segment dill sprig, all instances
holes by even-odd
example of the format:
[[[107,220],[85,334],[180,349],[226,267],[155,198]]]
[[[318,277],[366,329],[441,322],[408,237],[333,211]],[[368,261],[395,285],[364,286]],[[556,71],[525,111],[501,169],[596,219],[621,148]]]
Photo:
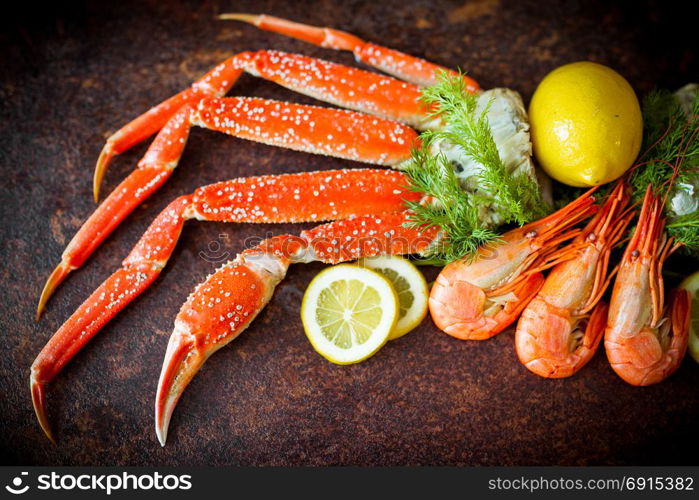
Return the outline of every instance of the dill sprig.
[[[699,256],[699,211],[696,211],[677,217],[668,222],[666,229],[669,235],[673,237],[675,241],[682,243],[685,252],[692,255]]]
[[[489,125],[487,116],[492,100],[481,111],[477,111],[477,97],[467,92],[462,73],[454,75],[444,72],[438,76],[438,84],[423,89],[421,99],[427,106],[433,118],[437,118],[444,124],[438,130],[425,131],[420,135],[422,147],[413,151],[412,159],[406,168],[410,189],[433,198],[434,202],[424,204],[408,203],[414,212],[413,227],[436,226],[442,228],[443,238],[434,247],[428,258],[429,262],[443,264],[473,254],[482,245],[497,239],[499,233],[484,218],[484,207],[496,212],[502,222],[522,225],[546,214],[548,208],[541,198],[538,184],[526,175],[509,172],[500,156]],[[432,146],[442,140],[459,148],[479,165],[474,175],[474,190],[466,191],[449,160],[444,154],[431,152]]]
[[[634,199],[640,200],[649,184],[656,195],[663,195],[667,201],[664,210],[668,220],[666,227],[667,234],[683,245],[684,251],[690,254],[699,255],[699,212],[698,210],[677,217],[671,210],[669,200],[677,195],[683,184],[692,182],[692,177],[696,181],[699,162],[699,93],[695,94],[689,110],[684,110],[677,96],[665,90],[652,92],[645,97],[643,103],[644,132],[643,153],[630,173],[629,182],[634,190]]]
[[[422,89],[421,100],[430,108],[432,117],[439,117],[446,125],[438,130],[425,131],[420,138],[431,142],[435,140],[443,140],[458,147],[482,167],[476,174],[479,187],[490,195],[491,201],[497,205],[496,209],[504,222],[513,222],[522,225],[539,216],[545,215],[546,211],[542,202],[538,184],[526,175],[515,175],[508,171],[500,156],[489,125],[487,116],[492,100],[477,114],[477,96],[466,91],[465,82],[461,73],[455,75],[443,71],[438,77],[438,84]]]
[[[634,189],[637,199],[642,198],[649,183],[655,193],[664,193],[669,188],[668,183],[672,179],[676,182],[686,181],[690,173],[690,165],[696,166],[699,162],[699,94],[695,95],[690,112],[686,113],[682,108],[677,96],[665,90],[657,90],[648,94],[643,101],[644,136],[642,149],[643,153],[632,171],[629,182]],[[676,178],[672,175],[677,171]]]
[[[486,226],[480,220],[478,207],[479,197],[464,191],[449,160],[442,154],[432,155],[427,147],[414,150],[412,160],[405,169],[410,182],[409,189],[429,196],[435,199],[425,203],[413,202],[406,202],[414,214],[412,221],[407,224],[414,228],[439,226],[444,236],[432,248],[422,263],[434,265],[445,265],[452,261],[468,255],[474,255],[479,246],[497,239],[499,234]]]

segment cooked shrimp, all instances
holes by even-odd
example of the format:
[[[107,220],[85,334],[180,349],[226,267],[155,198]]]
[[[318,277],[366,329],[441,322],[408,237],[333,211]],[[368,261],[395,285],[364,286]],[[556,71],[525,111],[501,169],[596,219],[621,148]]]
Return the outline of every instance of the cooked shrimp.
[[[645,196],[637,228],[623,256],[613,289],[605,334],[605,349],[612,368],[623,379],[630,384],[640,386],[655,384],[670,376],[679,366],[686,351],[688,339],[690,304],[689,293],[684,290],[674,290],[666,307],[664,303],[664,285],[661,272],[664,261],[679,245],[673,245],[672,239],[667,237],[664,231],[664,220],[661,215],[663,205],[659,199],[652,194],[649,186]]]
[[[600,300],[610,281],[613,273],[608,273],[610,251],[619,242],[634,213],[625,209],[630,199],[624,184],[619,183],[610,195],[602,208],[571,244],[578,247],[575,257],[555,266],[547,277],[541,289],[524,310],[518,323],[515,336],[515,346],[520,362],[537,375],[548,378],[562,378],[571,376],[587,364],[597,350],[605,329],[608,305]]]
[[[560,210],[542,219],[505,233],[497,246],[481,248],[473,259],[467,258],[452,262],[443,269],[432,288],[429,301],[431,316],[437,326],[448,334],[463,340],[480,340],[492,337],[514,322],[522,310],[543,285],[542,271],[574,255],[573,249],[558,250],[559,244],[578,235],[581,231],[568,229],[596,212],[595,199],[591,194],[593,189]]]

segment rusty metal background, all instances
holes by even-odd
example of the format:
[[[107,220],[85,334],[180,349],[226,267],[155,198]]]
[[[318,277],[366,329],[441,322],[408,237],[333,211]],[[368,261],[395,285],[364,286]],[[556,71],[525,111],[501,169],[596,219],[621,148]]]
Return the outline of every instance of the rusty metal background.
[[[1,257],[0,453],[5,464],[99,464],[103,465],[286,464],[697,464],[699,365],[688,359],[674,376],[662,385],[640,389],[627,386],[611,370],[602,351],[581,373],[568,380],[543,380],[529,373],[515,359],[512,331],[485,342],[460,342],[439,332],[430,321],[359,366],[335,367],[314,353],[304,335],[299,317],[301,294],[321,265],[295,266],[278,289],[270,305],[240,338],[212,357],[187,390],[174,415],[168,444],[163,450],[156,441],[152,421],[153,401],[159,370],[174,316],[192,288],[219,265],[211,260],[242,250],[247,237],[301,230],[299,225],[241,226],[190,222],[165,272],[152,287],[108,325],[69,365],[50,389],[50,416],[60,441],[55,447],[42,435],[32,412],[27,382],[30,364],[45,342],[78,305],[115,268],[157,213],[173,198],[210,182],[246,175],[359,166],[352,163],[257,145],[199,129],[194,131],[177,172],[167,184],[124,222],[80,271],[73,274],[56,293],[40,323],[34,323],[34,310],[42,285],[70,238],[94,208],[91,195],[92,168],[106,136],[136,115],[183,88],[217,62],[238,51],[275,47],[352,64],[353,58],[239,24],[214,21],[215,14],[228,11],[264,12],[317,25],[328,25],[443,64],[468,70],[484,87],[505,86],[520,90],[528,101],[538,81],[553,67],[587,58],[616,67],[641,94],[656,86],[673,88],[697,78],[696,39],[682,10],[671,2],[590,2],[397,0],[300,2],[251,1],[249,2],[66,2],[2,16],[0,85]],[[245,76],[231,93],[312,102],[269,83]],[[147,146],[140,145],[114,162],[103,188],[108,193],[133,167]]]

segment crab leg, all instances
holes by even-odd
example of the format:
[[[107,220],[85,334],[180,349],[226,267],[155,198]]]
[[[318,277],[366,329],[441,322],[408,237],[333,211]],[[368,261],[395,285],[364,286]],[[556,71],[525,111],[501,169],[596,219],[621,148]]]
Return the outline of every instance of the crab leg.
[[[37,319],[39,318],[48,300],[59,285],[73,270],[78,269],[107,236],[119,225],[121,221],[145,199],[158,189],[169,177],[179,161],[191,128],[190,117],[194,109],[191,105],[187,105],[168,121],[162,129],[135,170],[114,189],[82,226],[63,252],[61,261],[49,277],[42,291],[37,308]]]
[[[284,277],[290,264],[317,261],[333,264],[366,256],[421,253],[436,239],[437,231],[433,229],[423,231],[405,228],[404,224],[410,216],[406,211],[378,216],[365,216],[329,223],[302,233],[298,236],[284,235],[266,240],[256,247],[245,251],[223,266],[197,287],[182,307],[175,321],[174,329],[169,341],[158,386],[155,405],[155,421],[156,433],[161,445],[165,444],[170,419],[175,406],[185,388],[209,356],[231,341],[244,331],[269,301],[276,286]]]
[[[238,137],[279,147],[379,165],[395,166],[409,158],[411,148],[417,145],[417,133],[411,128],[393,121],[379,118],[352,111],[280,102],[256,98],[229,97],[225,98],[205,98],[201,100],[192,121],[197,125]]]
[[[238,54],[222,64],[241,68],[250,74],[276,83],[298,93],[345,108],[397,121],[418,128],[423,128],[427,120],[425,107],[419,100],[421,93],[419,86],[387,76],[368,71],[302,55],[270,50]]]
[[[329,28],[323,28],[302,24],[263,14],[259,15],[235,13],[220,14],[218,19],[227,20],[235,20],[252,24],[261,29],[278,33],[305,41],[326,48],[351,51],[357,60],[406,81],[422,86],[428,86],[436,83],[436,76],[443,71],[454,74],[452,70],[416,57],[372,43],[367,42],[349,33]],[[469,91],[474,92],[479,89],[478,84],[468,77],[464,77]]]
[[[93,178],[93,194],[96,203],[99,198],[99,188],[106,169],[114,156],[122,153],[162,129],[165,124],[182,108],[188,104],[195,104],[206,96],[224,96],[238,79],[242,73],[241,69],[230,66],[219,65],[196,82],[191,87],[160,103],[127,124],[108,138],[98,158]]]
[[[382,165],[395,165],[410,157],[410,150],[417,142],[417,134],[413,129],[395,122],[351,111],[288,103],[264,99],[235,97],[223,98],[206,97],[200,100],[196,108],[190,105],[181,108],[162,129],[135,170],[117,187],[84,224],[65,249],[61,262],[51,274],[42,292],[37,309],[37,318],[55,289],[72,271],[80,267],[89,256],[132,210],[164,183],[177,165],[186,143],[192,124],[242,138],[281,147]]]
[[[61,327],[44,347],[31,366],[30,385],[33,404],[39,423],[49,439],[55,442],[46,416],[45,386],[56,377],[62,369],[113,316],[148,287],[158,276],[173,249],[183,225],[182,210],[191,202],[190,197],[181,197],[171,203],[155,220],[144,236],[124,261],[121,268],[104,281]]]
[[[200,188],[193,194],[177,198],[157,217],[117,271],[98,288],[59,329],[42,350],[32,366],[30,380],[34,407],[39,421],[47,436],[51,437],[45,410],[45,387],[93,336],[122,309],[148,287],[157,277],[166,264],[176,244],[185,221],[192,218],[216,221],[261,223],[317,221],[330,220],[368,213],[378,214],[403,210],[405,200],[417,201],[418,195],[402,188],[406,181],[402,173],[390,170],[360,169],[315,172],[243,178],[218,183]]]
[[[111,159],[156,132],[183,106],[189,103],[196,103],[204,97],[221,97],[226,94],[244,71],[255,76],[272,81],[293,91],[342,107],[397,121],[422,129],[431,122],[422,103],[418,101],[421,92],[417,86],[383,75],[301,55],[274,51],[261,50],[256,52],[244,52],[233,56],[221,63],[187,89],[151,109],[128,124],[108,138],[97,162],[93,182],[93,193],[97,202],[102,178]]]

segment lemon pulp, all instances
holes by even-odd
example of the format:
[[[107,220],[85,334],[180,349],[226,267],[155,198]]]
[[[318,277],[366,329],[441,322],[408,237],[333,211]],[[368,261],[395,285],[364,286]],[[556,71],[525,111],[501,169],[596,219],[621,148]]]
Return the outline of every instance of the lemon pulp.
[[[396,326],[389,336],[389,340],[393,340],[406,334],[420,324],[427,314],[429,292],[427,284],[421,272],[407,259],[397,256],[382,256],[378,257],[365,258],[358,261],[358,265],[372,269],[384,275],[391,283],[398,297],[399,307],[398,320]]]
[[[366,268],[345,264],[325,269],[313,279],[304,295],[301,311],[302,319],[307,337],[317,352],[332,362],[340,364],[356,363],[370,357],[384,345],[396,323],[399,309],[397,296],[390,282],[380,274]]]

